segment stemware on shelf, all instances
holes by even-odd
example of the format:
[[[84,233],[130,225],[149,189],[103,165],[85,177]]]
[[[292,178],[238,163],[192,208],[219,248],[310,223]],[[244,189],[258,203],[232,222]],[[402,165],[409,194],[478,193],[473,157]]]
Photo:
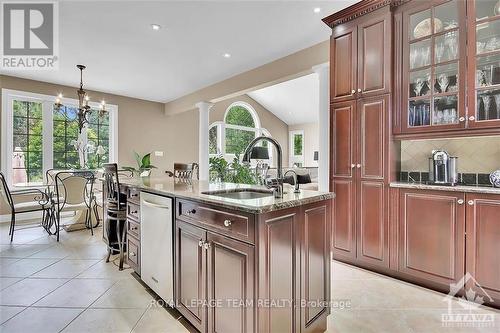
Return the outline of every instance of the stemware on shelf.
[[[442,93],[446,92],[446,90],[449,84],[449,80],[447,75],[443,73],[441,73],[438,78],[438,82],[440,89],[441,93]]]

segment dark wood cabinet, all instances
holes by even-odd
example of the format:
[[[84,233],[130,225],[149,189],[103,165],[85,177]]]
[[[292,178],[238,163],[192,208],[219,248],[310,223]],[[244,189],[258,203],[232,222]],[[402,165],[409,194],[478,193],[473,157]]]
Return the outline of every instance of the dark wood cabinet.
[[[254,246],[243,243],[215,233],[207,232],[207,241],[209,248],[207,255],[207,270],[208,300],[217,300],[216,304],[208,308],[208,332],[230,333],[235,332],[254,332],[255,311],[253,303],[255,299],[254,288]]]
[[[206,231],[203,229],[177,219],[176,224],[176,253],[175,288],[176,292],[177,308],[182,315],[194,326],[201,332],[206,332],[207,322],[207,310],[206,303],[207,299],[206,264],[207,260],[204,247],[206,240]]]
[[[336,102],[363,97],[378,95],[390,92],[391,88],[391,60],[392,56],[391,47],[392,41],[391,37],[392,25],[389,8],[383,8],[377,11],[350,22],[336,26],[333,30],[331,40],[331,101]]]
[[[465,268],[465,194],[457,192],[452,192],[404,189],[400,191],[399,242],[399,271],[420,279],[424,284],[426,280],[434,286],[445,292],[449,291],[450,283],[456,283],[463,277]]]
[[[473,279],[469,279],[469,287],[472,287],[478,294],[482,296],[485,302],[490,303],[495,302],[496,306],[500,306],[500,261],[497,256],[500,251],[500,195],[467,194],[466,223],[467,242],[466,247],[467,258],[466,263],[466,271],[470,273]]]
[[[388,175],[387,165],[388,155],[389,131],[388,125],[390,100],[389,94],[333,104],[331,109],[332,133],[332,190],[337,194],[334,203],[332,245],[334,257],[341,260],[354,261],[358,260],[373,265],[388,267],[389,262],[388,217],[387,209],[388,201],[387,187]]]

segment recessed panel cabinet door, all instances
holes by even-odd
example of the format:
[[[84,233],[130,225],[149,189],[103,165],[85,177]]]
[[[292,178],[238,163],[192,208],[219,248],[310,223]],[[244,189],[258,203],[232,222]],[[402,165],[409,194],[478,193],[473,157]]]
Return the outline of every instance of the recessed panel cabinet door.
[[[391,79],[391,19],[390,12],[388,11],[382,17],[378,12],[373,16],[368,16],[362,19],[362,21],[358,26],[358,82],[357,91],[362,97],[389,92]]]
[[[400,195],[400,271],[418,278],[423,282],[428,281],[444,291],[449,291],[449,284],[458,282],[464,275],[465,212],[464,193],[415,190],[401,190]]]
[[[355,98],[356,94],[357,56],[357,29],[356,25],[345,24],[334,29],[330,45],[331,48],[330,53],[331,64],[330,68],[331,74],[331,81],[330,96],[332,102],[336,102]]]
[[[331,163],[334,177],[352,177],[353,175],[355,165],[354,158],[355,153],[354,149],[355,145],[355,101],[350,101],[348,102],[338,103],[332,106],[331,111],[331,148],[332,146]]]
[[[495,300],[497,307],[500,303],[500,261],[498,257],[500,250],[500,196],[479,194],[477,195],[467,194],[467,270],[477,282],[477,284],[472,283],[473,279],[469,281],[479,294],[484,297],[485,302],[491,302],[491,298]]]
[[[209,308],[208,325],[208,332],[226,333],[241,332],[246,332],[250,333],[254,332],[254,304],[255,300],[254,289],[254,246],[249,245],[239,241],[233,240],[227,237],[208,232],[207,237],[207,242],[211,245],[207,253],[208,273],[208,299],[213,300],[215,306]]]
[[[176,289],[177,309],[201,332],[206,332],[206,307],[204,303],[207,298],[206,291],[206,258],[205,251],[202,246],[206,239],[206,232],[202,229],[181,221],[177,219],[176,224],[176,282],[175,280]]]

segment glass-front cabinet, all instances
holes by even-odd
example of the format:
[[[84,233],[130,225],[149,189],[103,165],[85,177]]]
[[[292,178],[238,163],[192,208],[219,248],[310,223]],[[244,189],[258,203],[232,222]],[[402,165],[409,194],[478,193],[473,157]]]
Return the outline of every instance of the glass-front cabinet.
[[[472,128],[500,127],[500,0],[477,0],[475,1],[467,1],[468,23],[468,56],[469,76],[468,89],[469,93],[468,100],[468,126]]]
[[[466,9],[465,2],[460,0],[449,1],[417,1],[403,13],[403,54],[402,69],[403,73],[402,102],[402,128],[404,132],[423,132],[465,128],[466,124],[465,91],[465,70],[466,46],[465,13]]]

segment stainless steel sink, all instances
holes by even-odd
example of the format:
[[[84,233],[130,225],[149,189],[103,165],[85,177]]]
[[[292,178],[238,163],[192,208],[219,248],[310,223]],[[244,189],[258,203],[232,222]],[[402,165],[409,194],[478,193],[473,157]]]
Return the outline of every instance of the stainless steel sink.
[[[237,189],[239,190],[221,191],[202,192],[203,194],[217,196],[225,198],[236,199],[242,199],[240,200],[249,199],[255,199],[273,196],[273,192],[271,191],[260,190],[248,189]]]

